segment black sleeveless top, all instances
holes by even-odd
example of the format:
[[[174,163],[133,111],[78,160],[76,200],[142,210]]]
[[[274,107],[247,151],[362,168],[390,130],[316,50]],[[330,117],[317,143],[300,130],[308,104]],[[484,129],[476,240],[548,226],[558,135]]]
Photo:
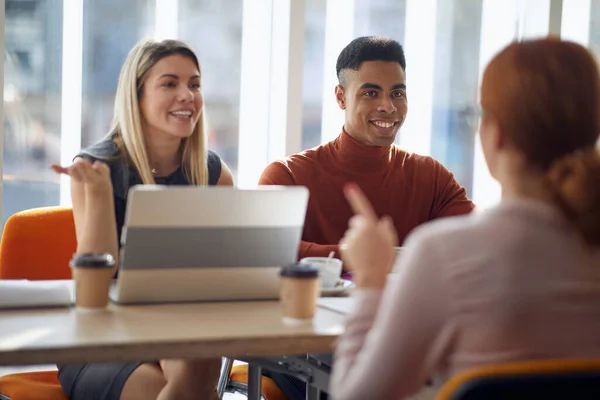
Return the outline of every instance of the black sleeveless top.
[[[105,138],[89,147],[78,154],[77,157],[81,157],[93,162],[97,160],[104,162],[110,167],[110,172],[114,195],[114,204],[117,229],[117,237],[119,244],[121,248],[120,238],[124,221],[128,190],[136,184],[142,184],[142,180],[137,170],[132,166],[128,165],[126,159],[122,156],[116,143],[110,138]],[[208,184],[212,186],[217,184],[221,174],[221,161],[219,156],[214,152],[209,150],[207,154]],[[181,166],[176,171],[165,177],[155,177],[156,184],[169,185],[190,185]]]

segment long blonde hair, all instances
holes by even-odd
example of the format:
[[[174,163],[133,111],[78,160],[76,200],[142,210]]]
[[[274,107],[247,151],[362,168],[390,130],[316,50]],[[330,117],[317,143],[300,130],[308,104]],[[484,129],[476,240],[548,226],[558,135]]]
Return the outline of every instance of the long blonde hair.
[[[139,101],[148,71],[160,60],[171,55],[180,55],[190,58],[201,72],[200,64],[193,50],[183,42],[175,40],[156,41],[148,39],[137,43],[128,54],[120,73],[114,105],[114,117],[109,135],[113,140],[118,138],[117,143],[123,155],[137,170],[144,184],[154,184],[155,180],[151,169],[141,122],[141,114],[139,106]],[[181,149],[183,171],[191,185],[206,185],[208,181],[206,146],[204,128],[204,111],[190,136],[182,140]]]

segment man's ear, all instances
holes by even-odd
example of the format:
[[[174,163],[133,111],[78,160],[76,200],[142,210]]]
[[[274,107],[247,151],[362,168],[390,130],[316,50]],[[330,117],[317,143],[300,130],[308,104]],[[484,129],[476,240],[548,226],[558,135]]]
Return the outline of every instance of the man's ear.
[[[335,88],[335,94],[336,100],[340,109],[345,110],[346,106],[345,99],[345,90],[341,85],[337,85]]]

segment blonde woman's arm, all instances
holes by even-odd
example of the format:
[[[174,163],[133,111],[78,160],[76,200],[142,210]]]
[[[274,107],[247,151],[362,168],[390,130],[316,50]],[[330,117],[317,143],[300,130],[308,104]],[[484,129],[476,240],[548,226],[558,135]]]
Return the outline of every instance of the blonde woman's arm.
[[[118,257],[118,242],[114,208],[114,197],[112,184],[110,178],[110,168],[104,163],[99,161],[91,162],[81,158],[76,158],[73,164],[69,167],[51,166],[58,173],[68,174],[71,178],[71,193],[77,241],[77,253],[92,253],[109,252],[117,261]]]

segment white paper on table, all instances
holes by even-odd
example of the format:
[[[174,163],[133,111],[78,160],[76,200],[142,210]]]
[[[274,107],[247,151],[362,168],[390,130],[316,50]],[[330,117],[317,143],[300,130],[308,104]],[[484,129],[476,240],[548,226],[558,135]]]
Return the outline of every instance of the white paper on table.
[[[317,306],[324,308],[343,314],[348,314],[352,312],[354,305],[354,298],[350,297],[320,297],[317,301]]]
[[[74,288],[72,280],[41,280],[37,281],[25,280],[0,280],[0,308],[46,307],[55,306],[68,306],[72,304]]]

